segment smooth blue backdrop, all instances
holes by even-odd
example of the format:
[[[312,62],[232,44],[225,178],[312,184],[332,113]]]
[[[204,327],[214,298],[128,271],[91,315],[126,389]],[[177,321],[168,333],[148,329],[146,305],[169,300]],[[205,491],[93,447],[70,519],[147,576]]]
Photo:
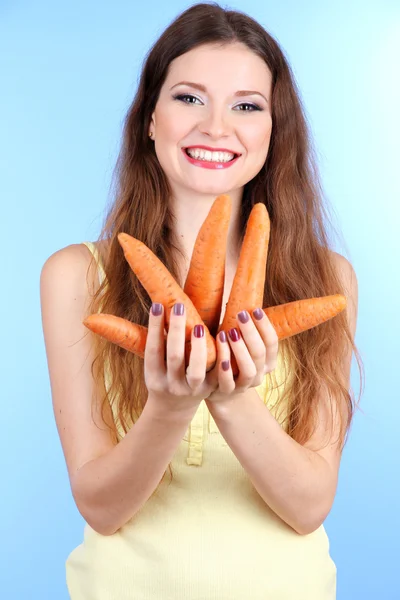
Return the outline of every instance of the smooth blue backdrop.
[[[123,117],[135,91],[138,74],[145,53],[161,32],[190,2],[154,0],[143,4],[120,0],[80,2],[76,1],[0,1],[0,173],[2,289],[0,299],[3,324],[0,349],[2,390],[0,455],[2,464],[0,594],[8,600],[66,600],[65,559],[82,540],[84,522],[74,503],[53,415],[40,312],[39,279],[43,263],[55,251],[67,245],[97,238],[106,203],[111,176],[119,146]],[[398,364],[399,233],[400,45],[400,6],[397,0],[280,1],[248,0],[228,4],[255,17],[281,44],[291,64],[302,95],[318,153],[324,188],[333,208],[348,248],[335,248],[352,261],[359,281],[359,316],[356,341],[366,367],[366,386],[362,404],[364,414],[358,412],[342,461],[338,490],[334,506],[325,524],[331,543],[331,552],[338,568],[338,596],[339,600],[400,599],[398,537],[399,531],[398,476],[400,470]],[[352,384],[358,393],[358,371],[353,365]]]

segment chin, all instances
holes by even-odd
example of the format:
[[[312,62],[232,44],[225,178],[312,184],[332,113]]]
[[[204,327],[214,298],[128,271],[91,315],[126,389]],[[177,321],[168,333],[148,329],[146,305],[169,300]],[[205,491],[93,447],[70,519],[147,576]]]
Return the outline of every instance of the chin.
[[[221,183],[216,183],[213,185],[206,185],[200,183],[199,185],[188,185],[187,187],[194,192],[198,193],[207,194],[211,194],[215,195],[226,194],[237,186],[228,185],[221,185]]]
[[[210,188],[204,189],[199,188],[197,189],[193,189],[193,188],[190,190],[194,193],[199,194],[206,196],[211,196],[216,198],[218,196],[224,194],[229,194],[230,190],[218,188],[219,189],[208,189]]]

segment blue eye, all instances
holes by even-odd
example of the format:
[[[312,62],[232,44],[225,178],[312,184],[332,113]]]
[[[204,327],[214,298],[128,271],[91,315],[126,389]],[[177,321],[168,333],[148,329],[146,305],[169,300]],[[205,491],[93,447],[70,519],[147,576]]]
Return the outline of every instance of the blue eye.
[[[199,100],[196,97],[190,94],[179,94],[173,96],[174,100],[178,100],[184,102],[182,103],[190,104],[194,104],[194,102],[186,102],[185,98],[190,98],[195,100]],[[252,110],[241,110],[238,112],[247,112],[262,111],[263,109],[258,106],[259,105],[248,103],[242,103],[236,106],[246,106],[251,108]]]

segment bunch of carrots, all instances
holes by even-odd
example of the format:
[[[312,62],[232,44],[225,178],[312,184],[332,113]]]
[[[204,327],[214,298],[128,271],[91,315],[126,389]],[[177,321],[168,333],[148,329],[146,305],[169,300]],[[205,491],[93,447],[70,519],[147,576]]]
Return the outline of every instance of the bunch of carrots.
[[[165,311],[165,327],[168,332],[171,311],[175,303],[182,302],[186,310],[185,355],[186,366],[189,362],[191,333],[196,324],[203,324],[207,347],[207,372],[214,367],[216,360],[216,336],[220,330],[227,330],[237,325],[236,316],[239,311],[246,310],[250,313],[256,308],[262,305],[264,289],[270,232],[270,222],[267,210],[263,203],[256,203],[250,213],[235,275],[223,320],[220,324],[225,272],[225,262],[228,230],[231,211],[231,201],[229,195],[220,195],[215,200],[196,238],[188,273],[183,290],[165,266],[144,243],[125,233],[119,233],[118,239],[128,263],[153,301],[163,304]],[[339,314],[346,306],[346,298],[340,294],[305,299],[263,309],[275,330],[280,340],[290,337],[320,324]],[[88,329],[117,345],[144,358],[147,335],[147,328],[111,314],[98,313],[89,316],[82,322]],[[238,368],[232,353],[231,363],[234,376],[238,375]]]

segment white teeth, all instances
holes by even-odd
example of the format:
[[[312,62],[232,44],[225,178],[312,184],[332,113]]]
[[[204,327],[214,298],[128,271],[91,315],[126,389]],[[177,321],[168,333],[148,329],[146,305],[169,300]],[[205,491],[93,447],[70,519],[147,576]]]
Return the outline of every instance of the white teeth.
[[[188,154],[194,158],[207,161],[214,162],[228,162],[233,159],[235,155],[231,153],[225,152],[216,152],[206,151],[202,149],[195,149],[191,148],[186,150]]]

